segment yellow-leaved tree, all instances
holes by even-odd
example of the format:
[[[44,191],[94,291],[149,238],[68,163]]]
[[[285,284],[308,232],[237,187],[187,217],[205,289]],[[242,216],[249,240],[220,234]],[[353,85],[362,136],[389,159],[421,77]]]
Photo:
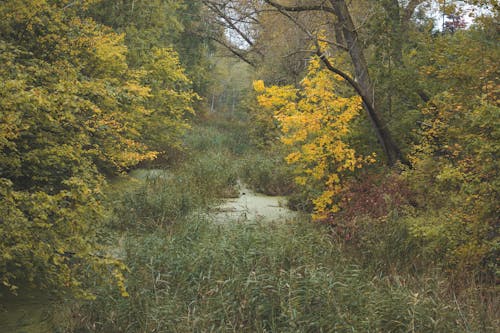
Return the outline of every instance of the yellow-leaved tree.
[[[344,176],[374,160],[374,155],[366,157],[357,154],[348,141],[351,121],[361,112],[361,98],[357,96],[341,97],[342,83],[343,79],[322,68],[320,58],[316,56],[310,60],[307,73],[301,84],[301,90],[290,86],[276,86],[266,87],[262,81],[254,81],[254,88],[259,94],[257,98],[260,106],[268,111],[272,109],[281,129],[281,141],[292,149],[286,159],[288,163],[295,165],[296,181],[298,185],[316,189],[317,195],[312,199],[314,206],[314,212],[313,217],[317,220],[324,220],[339,210],[338,201],[338,196],[342,189]]]
[[[500,182],[498,157],[500,153],[500,86],[498,80],[500,48],[491,42],[496,36],[494,31],[490,32],[487,26],[435,37],[422,39],[422,52],[416,52],[412,60],[419,65],[420,80],[433,94],[432,98],[421,107],[422,116],[421,141],[414,147],[410,159],[413,168],[405,173],[413,192],[413,199],[421,210],[416,210],[406,219],[410,232],[424,247],[429,257],[441,257],[443,263],[459,272],[471,271],[486,272],[488,277],[498,273],[498,259],[500,251],[499,223],[500,209],[498,204],[500,196]]]

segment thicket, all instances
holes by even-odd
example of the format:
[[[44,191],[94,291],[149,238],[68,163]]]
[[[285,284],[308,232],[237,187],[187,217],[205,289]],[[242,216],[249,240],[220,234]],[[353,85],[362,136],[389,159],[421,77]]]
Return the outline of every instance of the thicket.
[[[494,283],[498,270],[496,259],[499,253],[498,217],[499,181],[497,169],[499,115],[497,74],[499,47],[491,43],[494,34],[485,24],[463,30],[434,34],[415,32],[414,43],[403,56],[408,63],[400,71],[413,72],[417,85],[426,91],[426,97],[405,115],[391,119],[391,127],[412,126],[411,135],[395,137],[405,146],[407,160],[392,168],[383,165],[383,157],[377,156],[366,142],[371,133],[367,122],[360,119],[360,103],[326,67],[320,67],[318,56],[310,59],[308,68],[299,86],[265,86],[261,80],[254,83],[260,108],[251,109],[259,139],[267,138],[268,142],[276,142],[276,132],[282,143],[289,147],[287,161],[292,165],[299,191],[291,202],[295,206],[311,210],[316,220],[330,224],[340,236],[369,252],[379,226],[397,215],[396,229],[405,229],[405,242],[418,245],[417,257],[448,270],[453,274],[463,274]],[[328,59],[330,64],[337,65],[336,58]],[[389,238],[384,246],[392,246]],[[400,108],[409,108],[401,103]]]
[[[220,193],[214,184],[234,185],[227,175],[241,167],[240,155],[232,153],[226,157],[232,167],[219,168],[217,155],[231,147],[226,145],[239,131],[227,132],[227,119],[219,119],[209,125],[196,128],[185,139],[196,147],[177,168],[154,173],[140,181],[114,184],[124,196],[114,196],[114,213],[109,226],[113,232],[122,231],[121,241],[112,243],[129,269],[126,281],[129,298],[120,297],[112,287],[102,284],[96,286],[97,300],[64,303],[54,320],[61,331],[126,332],[156,331],[161,332],[224,331],[255,332],[299,332],[318,331],[359,332],[374,331],[405,332],[409,330],[435,332],[495,332],[494,320],[477,294],[471,294],[468,299],[455,299],[446,287],[446,277],[438,270],[426,270],[417,274],[413,271],[392,271],[377,264],[384,255],[389,263],[393,258],[399,260],[398,269],[403,267],[399,251],[404,238],[396,223],[381,224],[378,230],[379,242],[374,237],[370,246],[372,257],[366,252],[363,257],[343,245],[328,226],[311,223],[308,219],[289,220],[274,224],[263,224],[256,222],[214,224],[206,213],[208,199],[213,206]],[[210,177],[198,178],[198,171],[188,166],[210,160],[214,171]],[[245,152],[250,153],[252,148],[246,144]]]
[[[0,264],[1,284],[13,292],[20,286],[43,287],[54,289],[68,288],[80,292],[85,291],[86,272],[99,271],[106,277],[110,264],[121,286],[121,265],[118,261],[102,257],[94,236],[102,222],[105,176],[123,172],[143,161],[150,160],[178,146],[183,132],[187,128],[186,115],[193,112],[191,105],[195,95],[174,51],[166,45],[148,49],[149,55],[138,68],[130,66],[125,36],[97,22],[84,13],[96,4],[92,1],[12,1],[3,1],[0,10],[0,60],[2,64],[0,71],[0,205],[2,212],[0,219]]]
[[[256,127],[245,110],[237,113],[225,112],[208,115],[199,122],[185,139],[185,145],[190,152],[202,159],[205,152],[209,155],[214,151],[225,156],[228,160],[232,160],[227,167],[228,171],[236,168],[239,180],[257,192],[272,195],[287,195],[293,193],[295,186],[291,167],[285,162],[286,150],[279,145],[271,145],[264,147],[260,145],[260,137],[254,135],[253,131]]]

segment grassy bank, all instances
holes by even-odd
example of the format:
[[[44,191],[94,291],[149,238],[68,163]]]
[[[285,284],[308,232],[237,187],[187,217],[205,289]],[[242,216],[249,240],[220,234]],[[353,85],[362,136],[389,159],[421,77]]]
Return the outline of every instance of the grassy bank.
[[[484,308],[477,293],[468,298],[455,297],[446,278],[439,270],[431,268],[417,272],[407,269],[398,271],[399,263],[389,268],[385,264],[394,254],[388,242],[399,234],[381,236],[375,253],[356,253],[345,250],[345,244],[333,237],[330,229],[303,219],[274,224],[253,222],[218,225],[212,223],[206,213],[208,208],[227,196],[234,195],[236,180],[241,177],[255,188],[275,183],[285,188],[289,178],[284,166],[274,157],[256,152],[240,134],[237,122],[232,129],[226,121],[197,127],[186,140],[187,152],[178,165],[141,181],[125,182],[116,186],[107,232],[122,240],[113,244],[121,255],[128,268],[126,285],[130,297],[123,297],[111,286],[96,284],[95,291],[97,298],[91,301],[71,301],[65,304],[56,319],[62,332],[495,332],[494,313]],[[386,251],[388,256],[385,261],[381,259]]]
[[[462,315],[457,304],[450,303],[441,292],[441,279],[429,276],[421,284],[409,286],[403,277],[379,277],[346,258],[322,228],[303,222],[292,222],[286,225],[242,224],[221,227],[212,225],[202,218],[194,218],[174,227],[168,232],[128,235],[125,247],[130,274],[128,278],[129,298],[113,297],[112,291],[105,288],[99,291],[102,297],[73,309],[73,317],[78,319],[75,329],[102,332],[207,332],[212,331],[245,332],[452,332],[484,331]]]

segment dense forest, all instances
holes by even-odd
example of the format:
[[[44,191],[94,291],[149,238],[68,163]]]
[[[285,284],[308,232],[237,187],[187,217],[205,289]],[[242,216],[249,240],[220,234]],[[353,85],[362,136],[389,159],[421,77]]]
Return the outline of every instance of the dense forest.
[[[0,332],[27,332],[498,332],[499,322],[500,193],[499,4],[497,0],[114,0],[1,0],[0,13]],[[244,201],[244,208],[228,207]]]

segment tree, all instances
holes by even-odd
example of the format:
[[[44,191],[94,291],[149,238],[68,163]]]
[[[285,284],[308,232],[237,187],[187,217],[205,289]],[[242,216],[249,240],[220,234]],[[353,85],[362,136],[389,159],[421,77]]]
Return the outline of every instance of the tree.
[[[348,142],[348,137],[351,131],[350,123],[358,115],[361,108],[361,100],[358,96],[348,97],[340,97],[342,78],[320,67],[321,59],[317,56],[310,60],[307,74],[301,83],[302,89],[296,89],[292,86],[277,86],[265,87],[261,80],[254,83],[255,90],[259,93],[258,100],[261,107],[273,110],[282,133],[282,142],[293,147],[291,152],[286,158],[288,162],[295,165],[296,181],[299,185],[319,189],[320,194],[313,200],[315,211],[314,217],[319,220],[326,219],[339,210],[337,203],[339,193],[341,192],[346,174],[373,160],[373,156],[366,158],[358,155]]]
[[[465,31],[426,37],[420,41],[413,60],[419,67],[421,83],[433,96],[421,109],[423,116],[420,130],[421,140],[414,148],[410,157],[414,168],[406,172],[415,193],[416,202],[423,208],[410,223],[413,234],[425,243],[428,249],[445,257],[445,262],[460,269],[469,268],[492,272],[495,268],[495,259],[498,255],[498,206],[500,182],[497,171],[498,165],[496,158],[500,149],[499,117],[500,111],[497,98],[499,90],[497,79],[499,47],[494,43],[496,32],[489,29],[496,19],[492,18],[487,25],[482,24]]]
[[[266,0],[264,1],[277,9],[282,13],[290,17],[289,12],[316,11],[321,11],[333,14],[336,18],[338,25],[331,28],[337,32],[337,40],[345,43],[345,48],[349,53],[354,69],[355,75],[355,79],[351,77],[344,72],[332,66],[328,59],[324,54],[325,50],[320,49],[318,40],[314,41],[317,46],[316,53],[322,60],[327,68],[334,73],[342,76],[356,91],[363,101],[364,106],[377,136],[379,142],[385,153],[388,164],[392,165],[398,160],[404,159],[399,148],[394,141],[380,113],[375,104],[375,100],[373,94],[373,85],[369,73],[368,66],[358,34],[347,5],[345,1],[341,0],[330,0],[330,6],[323,4],[319,5],[291,6],[284,6],[274,1]],[[315,38],[311,32],[310,37]]]
[[[153,58],[152,50],[170,48],[174,49],[179,55],[179,59],[182,66],[191,80],[190,85],[197,93],[201,94],[205,92],[208,81],[208,64],[207,57],[211,44],[209,40],[196,32],[206,27],[207,20],[203,12],[200,2],[195,1],[143,0],[126,0],[121,2],[105,1],[99,1],[90,6],[88,12],[96,21],[113,28],[116,32],[125,34],[125,43],[128,49],[127,62],[131,68],[136,69],[141,67],[148,63],[148,59]]]
[[[131,70],[126,61],[127,48],[124,44],[125,37],[83,15],[93,1],[70,2],[45,0],[33,1],[10,0],[4,2],[0,8],[0,58],[3,65],[0,70],[0,207],[3,213],[0,219],[0,267],[1,283],[13,291],[21,285],[52,288],[66,287],[78,292],[87,290],[85,283],[88,274],[107,276],[108,266],[114,266],[115,280],[125,295],[119,262],[102,254],[94,236],[102,218],[104,176],[124,171],[143,161],[155,158],[159,152],[148,148],[175,144],[179,134],[178,129],[186,126],[182,114],[191,110],[192,92],[180,88],[188,82],[173,51],[158,50],[146,69]],[[154,137],[144,137],[149,128],[171,130],[170,136],[160,145]]]
[[[199,33],[212,40],[224,48],[231,52],[231,54],[253,67],[257,66],[258,58],[262,57],[260,50],[255,47],[255,41],[258,31],[252,27],[258,22],[256,15],[255,6],[257,6],[257,2],[252,0],[248,1],[238,1],[226,0],[222,1],[216,0],[201,0],[205,7],[210,14],[210,28]]]
[[[373,86],[363,48],[362,43],[347,5],[345,1],[325,1],[320,3],[312,2],[312,4],[284,5],[276,1],[264,0],[268,7],[254,4],[252,14],[241,15],[239,11],[234,14],[235,10],[223,11],[220,15],[226,22],[230,22],[229,28],[242,23],[241,17],[251,17],[257,21],[243,21],[245,27],[259,24],[258,13],[267,11],[271,8],[290,20],[309,38],[309,42],[313,42],[316,48],[313,52],[321,58],[327,69],[344,78],[362,99],[366,110],[379,143],[385,153],[388,164],[392,165],[398,160],[405,160],[399,147],[395,142],[384,121],[382,114],[376,104],[373,94]],[[326,39],[328,48],[319,48],[318,29],[314,29],[315,24],[309,25],[313,20],[303,22],[298,15],[302,13],[319,13],[326,17],[324,23],[330,28],[326,35],[335,37],[335,41],[331,39]],[[354,68],[355,78],[347,75],[345,71],[335,67],[328,60],[327,53],[331,52],[331,47],[335,47],[335,53],[339,50],[347,51],[349,55]],[[220,12],[228,7],[235,8],[237,1],[210,1],[211,7],[215,7]],[[251,37],[245,34],[245,29],[240,27],[237,31],[240,37],[250,41],[248,51],[254,43]],[[249,62],[243,53],[239,52],[240,56]],[[408,5],[409,10],[414,7]],[[231,49],[231,45],[225,45]]]
[[[162,151],[181,148],[181,139],[186,129],[190,126],[185,120],[187,115],[195,114],[192,106],[192,102],[198,99],[198,95],[190,89],[191,82],[181,65],[177,54],[173,49],[167,48],[157,48],[151,50],[151,54],[144,64],[145,75],[141,78],[141,83],[151,89],[145,101],[145,106],[149,111],[144,120],[140,121],[143,125],[141,132],[143,142],[156,151]]]

